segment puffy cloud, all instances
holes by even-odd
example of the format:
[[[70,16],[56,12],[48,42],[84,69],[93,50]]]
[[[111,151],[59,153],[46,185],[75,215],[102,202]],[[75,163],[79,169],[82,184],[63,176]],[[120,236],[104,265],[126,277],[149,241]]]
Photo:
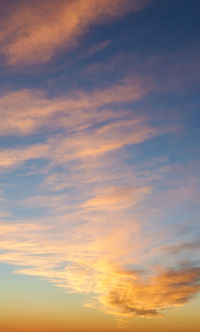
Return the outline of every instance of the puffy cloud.
[[[54,55],[57,50],[62,48],[69,49],[77,42],[78,38],[86,32],[90,25],[107,20],[111,20],[124,15],[131,10],[136,11],[142,9],[148,1],[146,0],[95,0],[58,0],[42,1],[38,0],[36,1],[20,1],[20,3],[10,5],[4,13],[4,17],[1,23],[2,28],[0,35],[0,51],[6,58],[9,64],[28,63],[45,63]]]

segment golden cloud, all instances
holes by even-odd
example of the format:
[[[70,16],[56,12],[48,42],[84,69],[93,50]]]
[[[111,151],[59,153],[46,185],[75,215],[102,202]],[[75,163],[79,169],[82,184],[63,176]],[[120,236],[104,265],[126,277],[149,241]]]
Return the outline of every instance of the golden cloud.
[[[99,234],[98,229],[87,225],[86,234],[82,233],[82,226],[78,228],[73,226],[71,236],[67,236],[67,229],[63,230],[63,234],[59,236],[59,240],[55,234],[55,230],[58,225],[44,227],[28,224],[18,224],[7,226],[1,223],[0,227],[1,243],[0,248],[5,252],[0,255],[1,262],[5,262],[17,266],[16,272],[39,277],[45,279],[66,290],[76,292],[83,292],[94,298],[87,302],[87,306],[94,306],[120,319],[136,316],[145,317],[156,317],[164,314],[164,310],[184,305],[200,292],[200,268],[192,266],[177,266],[176,268],[145,271],[138,270],[127,270],[123,265],[128,262],[126,257],[129,251],[130,239],[128,239],[128,233],[136,238],[139,234],[137,227],[132,229],[118,226],[111,232],[107,226],[107,235]],[[133,250],[138,253],[141,245],[138,241]],[[92,233],[92,238],[86,240],[84,236]]]

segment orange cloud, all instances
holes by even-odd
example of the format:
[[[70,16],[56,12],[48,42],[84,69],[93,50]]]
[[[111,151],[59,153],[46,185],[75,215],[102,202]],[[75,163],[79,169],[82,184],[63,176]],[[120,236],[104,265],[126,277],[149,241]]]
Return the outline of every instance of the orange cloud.
[[[93,125],[105,121],[127,117],[131,112],[125,111],[121,112],[112,110],[109,106],[114,103],[127,103],[139,100],[149,92],[152,88],[151,84],[146,85],[139,77],[131,77],[133,78],[123,80],[104,89],[96,89],[89,93],[85,93],[82,91],[75,91],[69,96],[64,96],[52,98],[47,98],[44,91],[32,90],[21,90],[6,94],[0,97],[0,113],[2,121],[0,125],[0,135],[18,134],[25,135],[33,133],[42,127],[48,127],[52,129],[59,128],[64,128],[77,131],[89,128]],[[100,107],[105,109],[99,111]]]
[[[131,77],[133,78],[125,79],[104,89],[95,89],[89,93],[85,93],[81,91],[76,91],[73,95],[57,97],[51,99],[46,97],[44,92],[32,90],[22,90],[7,94],[0,98],[1,114],[2,121],[0,125],[1,135],[5,136],[10,135],[28,135],[37,133],[42,128],[46,135],[50,133],[52,138],[45,142],[18,148],[0,150],[0,166],[4,168],[22,164],[31,159],[39,159],[43,158],[49,160],[54,164],[64,164],[69,161],[74,160],[82,161],[87,158],[94,158],[120,149],[127,145],[137,144],[171,129],[167,128],[158,130],[149,126],[146,119],[135,115],[131,110],[115,110],[113,104],[129,103],[140,99],[153,88],[143,83],[139,77]],[[52,136],[52,130],[62,129],[60,136]]]
[[[45,63],[55,54],[57,50],[62,48],[69,49],[76,43],[80,36],[86,32],[90,25],[107,20],[111,20],[124,15],[131,10],[135,11],[140,10],[147,4],[147,0],[86,0],[62,0],[40,1],[23,1],[19,4],[13,5],[6,11],[7,15],[3,19],[1,24],[3,27],[0,34],[0,51],[6,58],[8,63],[12,65],[20,63]]]
[[[0,227],[1,242],[0,247],[3,252],[0,257],[1,262],[5,262],[17,266],[16,272],[43,278],[68,291],[87,293],[90,297],[86,305],[98,308],[122,320],[132,316],[149,317],[157,317],[164,314],[164,310],[184,305],[200,292],[200,269],[193,266],[178,266],[172,269],[156,270],[152,268],[148,271],[134,270],[127,270],[124,265],[129,262],[127,255],[130,250],[130,240],[128,234],[135,239],[135,247],[132,242],[131,249],[142,259],[140,248],[146,244],[140,241],[136,242],[139,235],[137,227],[131,229],[129,223],[127,228],[123,225],[115,227],[112,231],[104,223],[104,230],[108,229],[106,234],[99,234],[97,228],[92,225],[87,225],[84,232],[83,224],[79,227],[73,226],[71,236],[66,235],[70,229],[64,228],[62,234],[55,233],[59,224],[43,227],[27,224],[24,229],[23,224],[9,225],[5,226],[1,222]],[[112,228],[115,221],[112,220]],[[86,234],[92,238],[86,238]]]
[[[126,164],[126,147],[144,142],[156,136],[173,131],[174,127],[153,127],[146,118],[137,115],[131,110],[116,110],[113,105],[132,102],[140,99],[151,89],[138,78],[130,78],[104,89],[96,89],[89,93],[79,91],[70,96],[47,98],[43,92],[24,90],[2,96],[0,100],[2,120],[0,126],[3,135],[32,135],[42,129],[46,136],[44,142],[0,150],[0,167],[7,171],[36,159],[45,159],[47,167],[38,169],[42,178],[41,183],[33,185],[33,190],[27,199],[18,199],[12,204],[40,209],[42,205],[48,208],[48,214],[43,217],[32,220],[0,222],[0,261],[14,265],[16,273],[22,273],[43,278],[68,291],[88,293],[89,304],[117,317],[142,316],[157,316],[165,309],[169,309],[185,303],[199,292],[198,276],[200,271],[195,267],[182,269],[177,263],[177,269],[170,269],[166,272],[155,271],[153,264],[149,264],[144,273],[136,269],[128,270],[127,265],[146,266],[146,258],[155,258],[149,249],[153,246],[153,240],[145,231],[148,222],[140,220],[136,211],[139,205],[145,210],[145,202],[152,192],[152,186],[145,180],[138,177],[134,170],[134,166]],[[52,129],[62,128],[61,134],[52,134]],[[55,192],[66,188],[71,189],[63,193]],[[185,285],[181,279],[181,273],[185,279]],[[166,167],[159,172],[166,172]]]
[[[47,144],[35,144],[37,145],[28,146],[27,148],[15,149],[5,149],[1,151],[0,152],[0,167],[6,168],[19,165],[22,164],[27,161],[33,159],[44,158],[47,156],[48,150],[49,148]]]
[[[117,209],[124,208],[137,204],[140,199],[146,194],[150,193],[151,189],[150,187],[135,188],[128,186],[124,186],[126,187],[121,187],[107,188],[106,191],[104,189],[103,193],[85,202],[84,207],[101,209],[105,209],[105,207],[109,208],[110,209]]]
[[[145,141],[152,137],[154,137],[163,133],[173,130],[173,128],[156,129],[149,126],[143,119],[139,119],[132,121],[120,121],[116,119],[114,125],[103,126],[99,129],[88,128],[87,130],[82,130],[75,128],[70,137],[66,136],[58,137],[53,137],[49,139],[44,143],[34,144],[27,147],[21,147],[17,149],[3,149],[0,153],[0,167],[8,167],[17,166],[24,163],[29,160],[36,159],[46,159],[51,161],[53,165],[58,164],[65,164],[70,161],[74,160],[81,161],[88,158],[99,157],[107,153],[111,153],[112,151],[116,151],[128,145],[137,144]],[[87,121],[84,127],[88,127]],[[89,123],[93,124],[89,118]]]
[[[200,269],[189,267],[187,268],[182,268],[169,270],[153,277],[148,280],[141,282],[140,278],[137,273],[132,272],[126,273],[125,271],[120,273],[119,276],[116,272],[116,280],[110,282],[113,284],[107,294],[99,299],[109,312],[116,315],[122,316],[132,316],[132,315],[144,317],[149,317],[160,316],[163,312],[164,309],[169,309],[174,307],[181,306],[188,302],[193,296],[197,295],[200,289]]]

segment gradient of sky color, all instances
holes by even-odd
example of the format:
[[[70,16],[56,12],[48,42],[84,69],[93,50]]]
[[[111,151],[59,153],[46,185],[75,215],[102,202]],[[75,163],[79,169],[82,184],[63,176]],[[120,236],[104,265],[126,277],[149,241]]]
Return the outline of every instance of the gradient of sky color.
[[[0,288],[1,292],[0,311],[0,332],[112,332],[116,331],[141,332],[198,332],[200,328],[200,229],[199,224],[200,170],[200,111],[200,30],[199,15],[200,5],[198,1],[178,0],[16,0],[0,1],[0,179]]]

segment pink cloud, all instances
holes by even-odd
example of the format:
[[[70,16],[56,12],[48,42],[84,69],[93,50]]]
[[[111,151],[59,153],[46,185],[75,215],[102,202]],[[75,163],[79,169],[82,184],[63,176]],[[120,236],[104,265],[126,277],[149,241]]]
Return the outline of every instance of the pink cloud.
[[[39,1],[29,2],[23,1],[15,6],[9,8],[7,16],[2,21],[3,31],[1,28],[0,39],[0,52],[6,57],[7,61],[10,65],[29,63],[44,63],[50,60],[59,49],[69,49],[75,45],[80,37],[87,31],[91,24],[112,20],[125,15],[129,11],[137,11],[142,9],[148,1],[146,0],[133,1],[127,0],[75,0],[71,1],[55,0],[48,1]]]

